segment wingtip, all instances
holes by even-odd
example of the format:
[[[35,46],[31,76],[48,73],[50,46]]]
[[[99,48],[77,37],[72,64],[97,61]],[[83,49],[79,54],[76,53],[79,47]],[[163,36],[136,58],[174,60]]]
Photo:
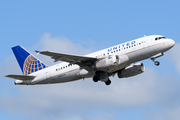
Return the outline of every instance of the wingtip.
[[[37,55],[41,52],[40,51],[35,50],[35,51]]]
[[[35,50],[36,53],[39,53],[40,51]]]
[[[9,77],[11,75],[5,75],[7,76],[3,76],[5,77]]]
[[[8,75],[7,75],[3,77],[8,77]]]
[[[12,75],[7,75],[3,77],[10,78],[11,78]]]

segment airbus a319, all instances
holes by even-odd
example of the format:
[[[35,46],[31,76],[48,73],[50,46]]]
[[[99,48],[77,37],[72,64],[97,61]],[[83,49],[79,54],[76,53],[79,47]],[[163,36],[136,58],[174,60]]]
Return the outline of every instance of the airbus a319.
[[[46,51],[36,51],[36,53],[48,56],[55,60],[53,62],[61,61],[65,61],[52,66],[47,66],[41,61],[19,45],[12,48],[12,49],[22,71],[23,75],[7,75],[6,77],[17,79],[14,83],[17,85],[26,85],[47,84],[62,83],[67,82],[74,81],[87,78],[92,78],[94,82],[102,81],[107,85],[111,84],[110,76],[117,74],[119,78],[125,78],[134,76],[143,73],[145,70],[144,63],[137,63],[139,61],[150,58],[156,66],[160,66],[160,62],[156,61],[156,58],[163,56],[165,52],[172,48],[175,44],[174,40],[166,38],[160,35],[153,35],[149,36],[145,36],[141,38],[137,39],[102,50],[83,56],[65,54]]]

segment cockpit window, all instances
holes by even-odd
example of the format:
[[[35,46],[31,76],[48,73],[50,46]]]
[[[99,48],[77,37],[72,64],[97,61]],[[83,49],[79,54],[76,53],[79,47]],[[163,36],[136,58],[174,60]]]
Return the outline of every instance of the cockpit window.
[[[166,37],[158,37],[156,38],[155,39],[155,40],[166,39]]]

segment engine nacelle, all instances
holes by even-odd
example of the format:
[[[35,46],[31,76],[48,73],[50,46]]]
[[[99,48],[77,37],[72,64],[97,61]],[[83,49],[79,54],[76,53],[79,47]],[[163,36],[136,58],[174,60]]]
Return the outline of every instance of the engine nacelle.
[[[133,64],[120,71],[117,72],[119,73],[117,73],[119,78],[131,77],[142,73],[145,71],[145,68],[143,63],[137,63]]]
[[[111,67],[112,66],[117,66],[121,64],[121,65],[127,62],[128,62],[129,59],[127,55],[117,56],[119,55],[112,55],[114,56],[109,56],[106,58],[100,60],[95,63],[95,68],[99,69],[100,70]]]

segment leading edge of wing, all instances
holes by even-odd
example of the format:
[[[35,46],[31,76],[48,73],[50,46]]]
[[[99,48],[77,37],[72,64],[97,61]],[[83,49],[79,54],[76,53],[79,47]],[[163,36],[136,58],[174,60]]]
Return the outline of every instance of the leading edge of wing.
[[[69,62],[75,64],[79,62],[84,63],[89,62],[93,62],[97,61],[97,58],[88,57],[82,56],[73,55],[58,53],[46,51],[36,51],[37,54],[42,54],[48,56],[49,56],[53,59],[55,59],[55,62],[60,60],[61,61]]]
[[[6,75],[5,77],[16,79],[21,80],[31,80],[35,78],[37,76],[33,76],[19,75]]]

